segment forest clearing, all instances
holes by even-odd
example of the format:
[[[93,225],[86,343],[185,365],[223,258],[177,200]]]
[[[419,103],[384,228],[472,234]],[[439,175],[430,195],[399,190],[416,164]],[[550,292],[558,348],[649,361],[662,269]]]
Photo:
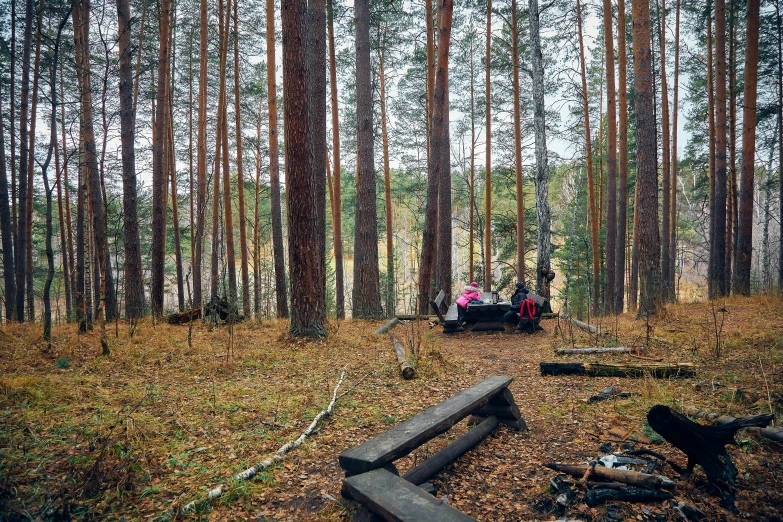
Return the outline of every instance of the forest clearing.
[[[567,327],[555,335],[556,319],[542,321],[547,331],[532,336],[457,334],[449,337],[422,321],[414,337],[414,322],[394,327],[396,338],[417,344],[416,379],[402,379],[388,336],[371,334],[381,322],[354,320],[336,323],[324,341],[304,341],[288,335],[283,321],[245,322],[234,327],[233,353],[227,352],[229,336],[226,326],[213,328],[194,322],[188,346],[189,327],[141,322],[130,340],[127,326],[120,326],[111,357],[95,358],[100,345],[96,333],[79,337],[68,326],[55,327],[50,350],[37,330],[17,324],[0,332],[5,348],[0,355],[0,432],[3,480],[0,501],[7,519],[37,518],[142,519],[180,517],[178,510],[221,482],[229,484],[225,495],[186,516],[222,520],[350,520],[356,504],[341,497],[339,454],[490,375],[513,375],[511,389],[530,430],[515,432],[501,426],[482,443],[436,477],[437,496],[477,520],[554,520],[556,498],[549,490],[552,471],[542,467],[545,462],[584,462],[621,447],[612,430],[626,432],[626,442],[653,450],[684,466],[686,456],[658,437],[642,420],[652,404],[664,404],[680,412],[690,407],[732,416],[783,412],[783,303],[775,296],[726,299],[716,354],[712,307],[708,303],[671,305],[650,324],[648,358],[694,363],[698,372],[691,378],[540,377],[538,365],[543,361],[635,361],[628,355],[554,356],[554,349],[573,344]],[[729,453],[739,470],[735,515],[718,506],[718,498],[707,493],[705,477],[699,468],[686,480],[665,467],[664,473],[677,481],[673,496],[705,512],[708,520],[779,520],[783,491],[782,445],[741,431]],[[680,520],[669,502],[615,503],[589,508],[579,501],[568,508],[568,518],[585,520]],[[351,388],[312,436],[280,462],[247,482],[229,482],[231,475],[269,456],[280,446],[298,437],[318,411],[326,407],[343,367],[347,372],[341,392]],[[647,337],[645,324],[624,313],[607,345],[641,345]],[[466,431],[464,421],[396,463],[402,473]],[[638,395],[588,404],[586,398],[611,384]],[[574,346],[594,343],[583,330],[574,329]]]

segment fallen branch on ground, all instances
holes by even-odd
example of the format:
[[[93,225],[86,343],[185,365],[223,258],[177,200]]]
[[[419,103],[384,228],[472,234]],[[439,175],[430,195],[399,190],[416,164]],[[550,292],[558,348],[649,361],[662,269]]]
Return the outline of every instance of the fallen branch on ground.
[[[570,355],[593,354],[631,353],[636,349],[625,347],[605,347],[607,348],[592,347],[588,348],[570,348],[558,349],[554,352],[558,355]]]
[[[569,321],[576,326],[593,334],[601,335],[604,334],[609,334],[609,332],[604,332],[601,328],[593,326],[573,318],[569,316],[564,315],[563,318]]]
[[[588,476],[616,482],[620,482],[634,486],[651,489],[666,488],[671,488],[676,484],[670,479],[661,475],[653,474],[647,474],[629,470],[623,470],[607,468],[599,466],[594,466]],[[577,465],[554,463],[547,463],[545,467],[567,474],[580,479],[584,477],[591,466],[585,465]]]
[[[689,377],[695,374],[695,366],[691,363],[672,363],[668,364],[658,363],[641,363],[637,364],[625,363],[610,364],[600,363],[559,363],[541,362],[540,367],[541,375],[579,375],[619,377],[642,377],[647,375],[658,378],[681,377]]]
[[[398,317],[392,317],[389,321],[385,323],[381,326],[375,331],[374,330],[374,335],[380,335],[386,333],[390,330],[395,326],[401,322]]]
[[[336,403],[339,399],[351,391],[363,381],[371,372],[366,375],[350,388],[346,391],[339,395],[337,393],[345,377],[345,368],[333,392],[331,401],[327,408],[318,413],[305,431],[294,441],[288,443],[279,448],[273,455],[254,466],[234,475],[233,478],[235,481],[248,480],[252,478],[260,472],[278,462],[282,461],[287,453],[291,450],[298,447],[303,443],[305,439],[316,431],[316,426],[321,419],[332,414]],[[226,484],[222,484],[209,491],[206,495],[205,501],[210,501],[221,496],[226,490]],[[194,510],[199,501],[192,501],[183,507],[181,511],[184,514]]]
[[[404,347],[401,343],[397,341],[393,334],[389,333],[389,336],[392,342],[400,369],[401,375],[407,380],[412,379],[415,375],[415,369],[412,367],[407,358]]]

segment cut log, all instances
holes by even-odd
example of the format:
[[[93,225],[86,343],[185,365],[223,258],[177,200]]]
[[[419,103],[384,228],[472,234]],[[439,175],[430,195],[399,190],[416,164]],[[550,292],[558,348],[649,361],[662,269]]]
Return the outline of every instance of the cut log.
[[[739,419],[729,416],[711,413],[691,407],[686,410],[686,413],[691,416],[712,421],[718,424],[727,424]],[[783,443],[783,428],[765,427],[761,428],[753,426],[746,428],[747,431],[774,441]],[[749,418],[753,417],[745,417]]]
[[[695,374],[695,366],[691,363],[641,363],[637,364],[623,363],[612,364],[600,363],[549,363],[541,362],[540,367],[541,375],[581,375],[619,377],[636,377],[649,376],[658,378],[681,377],[688,377]]]
[[[421,320],[432,320],[437,319],[437,315],[424,315],[418,314],[420,315],[410,314],[399,314],[395,317],[402,321]]]
[[[425,442],[446,431],[478,408],[486,404],[496,395],[510,384],[513,378],[506,376],[491,376],[470,388],[426,410],[420,414],[395,426],[389,430],[357,447],[347,450],[338,457],[340,465],[347,475],[362,473],[375,469],[406,455]]]
[[[404,346],[399,342],[396,339],[392,334],[389,334],[391,340],[395,351],[401,374],[405,380],[411,380],[415,375],[415,371],[408,361],[405,351]]]
[[[739,419],[718,426],[701,426],[663,405],[655,405],[647,414],[648,424],[661,436],[688,456],[687,471],[692,471],[695,465],[699,464],[705,472],[709,482],[717,488],[722,498],[722,504],[735,512],[734,499],[734,488],[737,470],[725,449],[726,444],[736,444],[734,437],[738,430],[749,427],[766,427],[774,418],[772,414],[761,415]]]
[[[497,417],[491,416],[459,438],[426,460],[403,475],[403,478],[416,485],[423,484],[436,475],[444,468],[455,461],[485,438],[489,434],[496,429],[499,423]]]
[[[490,403],[477,410],[474,414],[483,417],[488,417],[495,416],[500,419],[506,419],[519,420],[522,416],[517,404],[507,405],[492,404]]]
[[[675,482],[668,478],[661,475],[653,474],[647,474],[629,470],[623,470],[607,468],[599,466],[593,466],[590,475],[593,478],[599,478],[605,480],[624,483],[633,486],[652,489],[671,488],[675,486]],[[568,474],[574,477],[581,478],[584,476],[590,466],[586,465],[565,464],[555,463],[547,463],[545,466],[556,471]]]
[[[616,347],[602,348],[595,347],[591,348],[581,348],[559,349],[555,350],[557,355],[572,355],[595,354],[605,354],[630,353],[634,351],[634,348],[622,347]]]
[[[388,332],[393,327],[400,323],[400,319],[398,317],[394,317],[385,323],[374,332],[374,335],[381,335]]]
[[[166,317],[167,324],[183,324],[200,319],[202,311],[200,307],[176,313],[171,314]]]
[[[609,488],[593,489],[587,492],[585,496],[586,504],[590,507],[594,507],[609,501],[632,501],[641,502],[665,500],[673,498],[671,493],[654,489],[631,487],[618,488]]]
[[[427,493],[420,488],[401,478],[381,469],[376,470],[347,478],[343,480],[343,494],[358,501],[380,516],[385,520],[392,521],[409,522],[425,520],[432,522],[462,521],[467,522],[476,520]]]
[[[593,334],[601,335],[603,334],[607,334],[610,332],[605,332],[600,328],[593,326],[578,320],[569,316],[562,316],[576,326]]]

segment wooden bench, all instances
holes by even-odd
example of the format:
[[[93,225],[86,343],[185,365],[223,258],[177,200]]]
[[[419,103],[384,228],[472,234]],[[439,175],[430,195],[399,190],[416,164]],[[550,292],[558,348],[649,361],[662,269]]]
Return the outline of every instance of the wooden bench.
[[[347,450],[339,456],[339,463],[346,475],[343,484],[343,495],[358,501],[385,520],[413,521],[434,520],[474,520],[458,512],[464,518],[456,518],[453,508],[446,508],[435,498],[416,487],[435,475],[481,441],[501,423],[515,429],[527,429],[508,386],[514,378],[507,376],[492,376],[354,448]],[[400,478],[395,475],[394,461],[408,454],[429,440],[446,431],[472,413],[481,423]]]
[[[430,305],[438,317],[441,325],[442,323],[445,333],[451,333],[464,332],[464,329],[459,321],[458,310],[456,303],[450,305],[445,316],[443,315],[441,310],[445,296],[445,291],[441,290],[434,300],[430,301]]]
[[[344,489],[355,499],[386,520],[401,521],[422,521],[433,522],[464,521],[475,521],[475,519],[461,512],[406,480],[384,469],[380,469],[344,479]]]

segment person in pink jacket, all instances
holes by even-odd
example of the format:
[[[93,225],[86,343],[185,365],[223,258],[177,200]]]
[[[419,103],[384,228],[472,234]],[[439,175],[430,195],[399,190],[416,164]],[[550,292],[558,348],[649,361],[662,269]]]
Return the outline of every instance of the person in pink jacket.
[[[467,306],[473,301],[481,301],[481,297],[478,284],[475,282],[471,282],[469,286],[465,287],[463,293],[456,301],[458,308],[458,319],[460,323],[464,322],[467,311]]]

